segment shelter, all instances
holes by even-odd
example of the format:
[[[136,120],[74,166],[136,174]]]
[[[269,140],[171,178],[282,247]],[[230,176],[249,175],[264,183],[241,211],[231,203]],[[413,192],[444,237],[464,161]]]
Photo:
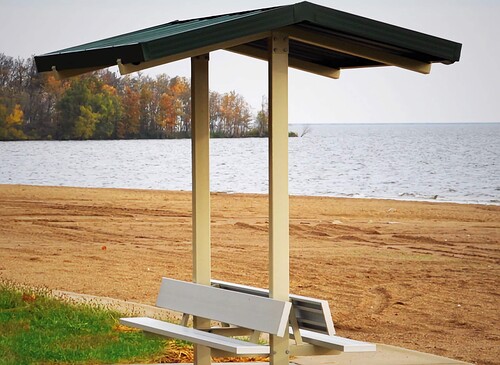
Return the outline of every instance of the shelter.
[[[275,299],[288,300],[289,292],[289,207],[288,184],[288,67],[295,68],[335,79],[339,77],[341,70],[383,66],[395,66],[425,74],[430,72],[432,63],[452,64],[460,59],[461,44],[306,2],[296,4],[173,22],[53,52],[35,57],[38,72],[53,72],[59,78],[71,77],[117,64],[122,75],[186,58],[191,58],[192,125],[193,261],[193,282],[210,285],[211,266],[210,261],[209,116],[208,64],[210,52],[222,49],[268,61],[269,67],[269,247],[269,268],[270,296]],[[283,365],[289,362],[288,339],[271,335],[271,363]],[[209,349],[198,347],[195,360],[200,364],[210,363]],[[203,319],[198,319],[194,326],[203,326]]]

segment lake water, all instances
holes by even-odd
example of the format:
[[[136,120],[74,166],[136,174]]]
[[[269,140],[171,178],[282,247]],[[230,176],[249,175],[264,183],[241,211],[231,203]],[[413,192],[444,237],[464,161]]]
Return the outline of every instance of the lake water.
[[[310,125],[311,131],[302,137],[289,139],[289,165],[290,195],[311,195],[445,201],[468,203],[500,204],[500,124],[402,124],[352,125]],[[191,190],[191,171],[190,140],[129,140],[125,141],[48,141],[0,142],[0,184],[22,184],[62,186],[127,188],[173,190]],[[232,192],[268,193],[267,139],[211,139],[211,191]],[[290,129],[300,134],[306,126],[291,125]]]

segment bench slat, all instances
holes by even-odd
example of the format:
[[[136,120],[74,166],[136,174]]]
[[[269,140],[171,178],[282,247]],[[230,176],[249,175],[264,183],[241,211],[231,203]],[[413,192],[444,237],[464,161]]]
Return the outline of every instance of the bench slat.
[[[317,346],[330,348],[336,350],[343,352],[371,352],[376,351],[376,345],[371,343],[364,342],[350,339],[338,336],[333,336],[302,329],[300,329],[300,333],[303,341]],[[290,328],[290,335],[293,335],[293,332]]]
[[[317,308],[313,308],[302,306],[298,306],[299,310],[304,312],[316,314],[321,315],[323,314],[323,312],[322,310]]]
[[[241,355],[249,355],[264,354],[266,355],[270,353],[270,346],[260,345],[223,336],[194,329],[146,317],[136,317],[134,318],[121,318],[119,323],[132,327],[141,329],[145,331],[168,337],[175,338],[201,345]]]
[[[288,326],[288,319],[291,308],[291,303],[253,295],[226,290],[210,286],[163,278],[156,306],[172,310],[239,326],[281,336],[285,336]]]
[[[324,325],[324,322],[306,319],[304,318],[297,318],[298,323],[301,329],[302,328],[307,328],[311,327],[318,328],[317,333],[321,328],[321,331],[326,331],[326,329]]]

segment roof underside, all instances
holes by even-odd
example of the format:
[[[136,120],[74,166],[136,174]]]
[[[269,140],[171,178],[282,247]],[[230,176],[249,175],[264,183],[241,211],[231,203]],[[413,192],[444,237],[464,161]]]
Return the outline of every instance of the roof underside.
[[[177,21],[69,48],[35,57],[38,72],[57,71],[62,78],[115,65],[119,65],[121,74],[128,73],[189,57],[193,57],[213,51],[223,49],[262,59],[268,59],[267,40],[272,32],[281,32],[290,36],[289,53],[290,66],[325,76],[337,78],[341,69],[393,65],[423,73],[429,73],[431,63],[452,64],[460,59],[461,44],[306,2],[283,6],[182,21]]]

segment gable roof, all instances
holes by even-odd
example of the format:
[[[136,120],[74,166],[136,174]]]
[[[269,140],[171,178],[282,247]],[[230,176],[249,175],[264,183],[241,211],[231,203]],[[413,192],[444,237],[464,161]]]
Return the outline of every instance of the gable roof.
[[[440,38],[314,4],[305,1],[296,4],[172,22],[61,50],[34,57],[38,72],[56,71],[76,74],[119,64],[122,74],[222,49],[236,52],[267,60],[267,39],[272,32],[284,32],[290,36],[289,52],[290,66],[336,78],[340,69],[389,65],[393,65],[424,73],[430,72],[430,63],[452,64],[460,59],[461,44]]]

